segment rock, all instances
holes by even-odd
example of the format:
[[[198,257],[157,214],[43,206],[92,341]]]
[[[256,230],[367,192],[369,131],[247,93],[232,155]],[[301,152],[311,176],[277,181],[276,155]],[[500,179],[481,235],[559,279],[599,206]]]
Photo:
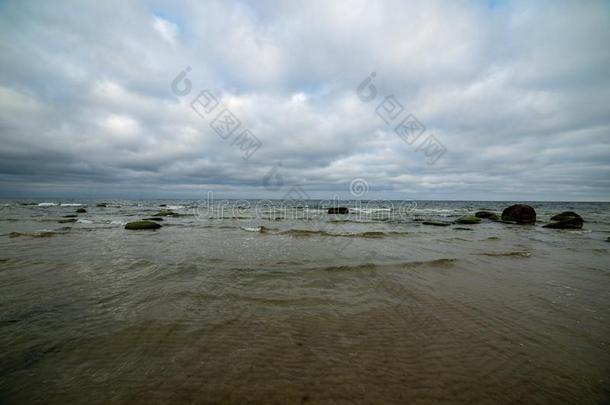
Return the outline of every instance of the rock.
[[[475,213],[475,215],[476,217],[484,219],[489,219],[495,221],[499,220],[500,218],[496,213],[488,211],[479,211]]]
[[[99,207],[107,207],[107,204],[105,203],[100,203],[95,206]]]
[[[163,209],[161,210],[155,214],[154,213],[154,217],[171,216],[176,217],[181,216],[181,214],[173,212],[173,211],[165,209]]]
[[[140,230],[157,229],[161,227],[161,225],[155,222],[143,220],[142,221],[138,221],[130,222],[125,225],[125,229],[132,230]]]
[[[76,218],[79,216],[75,214],[67,214],[69,215],[64,215],[63,218]]]
[[[452,224],[448,222],[438,221],[423,221],[422,223],[423,225],[440,226],[448,226]]]
[[[582,217],[576,213],[571,211],[568,211],[555,215],[549,219],[553,220],[551,221],[561,221],[574,218],[578,218],[582,220]]]
[[[145,218],[142,220],[157,221],[163,221],[163,218],[157,217],[152,217],[150,218]]]
[[[473,231],[472,230],[471,228],[463,227],[455,227],[452,229],[457,230]]]
[[[579,217],[577,218],[570,218],[563,220],[547,224],[543,226],[544,228],[559,229],[581,229],[583,225],[583,220]]]
[[[346,207],[330,207],[332,208],[328,208],[328,214],[347,214],[349,213],[349,209]]]
[[[456,220],[455,223],[462,224],[476,224],[481,222],[481,218],[471,215],[464,215]]]
[[[534,209],[530,206],[522,204],[517,204],[509,207],[503,210],[501,219],[504,221],[511,221],[520,224],[532,224],[536,222],[536,213]]]
[[[82,208],[79,208],[74,212],[79,213],[87,213],[86,209]]]
[[[167,207],[167,204],[160,204],[159,207]]]

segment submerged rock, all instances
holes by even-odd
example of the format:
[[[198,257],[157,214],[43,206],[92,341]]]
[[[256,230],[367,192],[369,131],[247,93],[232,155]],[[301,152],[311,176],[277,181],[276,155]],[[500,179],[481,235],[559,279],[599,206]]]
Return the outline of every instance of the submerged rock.
[[[78,218],[78,215],[74,214],[67,214],[69,215],[64,215],[63,218]]]
[[[328,214],[347,214],[349,213],[349,209],[346,207],[330,207],[332,208],[328,208]]]
[[[87,213],[87,210],[83,208],[79,208],[74,212],[79,213]]]
[[[125,225],[125,229],[132,230],[140,230],[157,229],[161,227],[161,225],[155,222],[143,220],[142,221],[138,221],[130,222]]]
[[[475,214],[476,217],[484,219],[488,219],[493,220],[495,221],[500,219],[500,218],[496,213],[489,211],[477,211]]]
[[[456,227],[452,228],[455,230],[459,230],[472,231],[472,228],[462,227]]]
[[[583,226],[583,222],[582,218],[578,217],[578,218],[573,217],[567,219],[547,224],[543,226],[544,228],[559,229],[581,229]]]
[[[582,217],[578,214],[574,212],[568,211],[555,215],[549,219],[553,221],[563,221],[568,219],[577,218],[578,218],[582,220]]]
[[[161,210],[155,214],[154,213],[154,217],[171,216],[176,217],[181,216],[181,214],[173,212],[172,210],[163,209]]]
[[[95,206],[99,207],[107,207],[107,203],[100,203]]]
[[[530,206],[523,204],[515,204],[503,210],[501,219],[504,221],[510,221],[514,222],[518,224],[532,224],[536,222],[536,213],[534,209]]]
[[[438,226],[448,226],[452,224],[448,222],[438,221],[423,221],[422,223],[423,225]]]
[[[456,220],[455,222],[459,224],[477,224],[481,222],[481,218],[471,215],[464,215]]]

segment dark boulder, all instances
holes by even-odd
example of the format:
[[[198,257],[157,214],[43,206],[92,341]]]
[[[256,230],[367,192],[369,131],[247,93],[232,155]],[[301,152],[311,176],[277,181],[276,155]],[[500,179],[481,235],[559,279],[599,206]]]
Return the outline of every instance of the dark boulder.
[[[465,215],[454,221],[458,224],[477,224],[481,222],[481,219],[478,217],[470,215]]]
[[[577,218],[582,220],[582,217],[578,214],[574,212],[568,211],[555,215],[549,219],[553,221],[563,221],[568,219]]]
[[[142,220],[143,221],[138,221],[130,222],[125,225],[125,229],[130,230],[145,230],[156,229],[161,228],[161,225],[155,222]]]
[[[530,206],[522,204],[515,204],[503,210],[501,219],[504,221],[509,221],[514,222],[518,224],[532,224],[536,222],[536,213],[534,209]]]
[[[544,228],[559,229],[582,229],[583,225],[583,221],[581,217],[576,218],[574,217],[559,221],[550,223],[543,226]]]
[[[499,220],[500,218],[496,213],[488,211],[479,211],[475,213],[475,215],[476,217],[484,219],[489,219],[495,221]]]
[[[82,208],[79,208],[74,212],[79,213],[87,213],[86,209]]]
[[[438,226],[448,226],[452,224],[450,222],[438,221],[426,221],[422,222],[423,225]]]
[[[349,209],[346,207],[330,207],[332,208],[328,208],[328,214],[347,214],[349,213]]]
[[[107,204],[105,203],[100,203],[95,206],[99,207],[107,207]]]

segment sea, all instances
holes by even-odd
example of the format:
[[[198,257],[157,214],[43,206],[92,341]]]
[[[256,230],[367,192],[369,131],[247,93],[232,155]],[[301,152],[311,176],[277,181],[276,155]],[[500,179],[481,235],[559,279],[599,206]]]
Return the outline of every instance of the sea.
[[[487,220],[469,226],[453,222],[463,215],[486,209],[498,213],[515,202],[445,201],[412,201],[156,200],[0,200],[0,404],[111,404],[197,403],[274,404],[515,404],[601,404],[610,402],[610,203],[556,202],[525,202],[537,211],[537,224],[520,225]],[[543,228],[554,214],[564,211],[576,211],[585,220],[582,230],[562,230]],[[155,230],[125,230],[125,223],[150,217],[163,226]],[[348,207],[349,214],[328,214],[329,206]],[[445,221],[449,226],[425,226],[424,221]]]

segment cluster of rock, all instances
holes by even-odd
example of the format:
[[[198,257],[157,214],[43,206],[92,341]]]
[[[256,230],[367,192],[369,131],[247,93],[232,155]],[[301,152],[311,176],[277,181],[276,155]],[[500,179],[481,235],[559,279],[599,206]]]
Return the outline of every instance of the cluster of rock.
[[[442,226],[448,226],[452,224],[472,225],[480,223],[482,219],[512,224],[535,224],[536,220],[536,213],[533,207],[523,204],[516,204],[510,206],[503,210],[501,216],[491,211],[478,211],[473,215],[465,215],[457,219],[453,222],[427,220],[422,222],[423,225]],[[581,229],[584,221],[581,216],[573,212],[568,211],[551,217],[552,222],[543,226],[544,228],[561,229]]]
[[[184,215],[175,212],[169,209],[163,208],[152,217],[142,219],[142,220],[130,222],[125,225],[125,229],[132,230],[153,230],[161,228],[163,226],[157,222],[163,221],[163,217],[178,217]],[[166,207],[166,204],[161,204],[160,207]]]
[[[535,224],[536,220],[536,213],[533,207],[523,204],[516,204],[505,208],[500,216],[494,212],[484,210],[478,211],[473,215],[464,215],[452,222],[444,221],[426,220],[422,221],[422,225],[439,226],[448,226],[453,224],[468,225],[478,224],[484,219],[499,222],[513,224]],[[125,225],[125,229],[133,230],[156,229],[163,227],[158,222],[163,221],[163,217],[178,217],[183,215],[164,208],[163,208],[152,217],[141,220],[128,223]],[[544,228],[561,229],[581,229],[584,221],[581,216],[571,211],[568,211],[551,217],[552,222],[543,226]],[[327,214],[337,214],[344,215],[349,214],[349,207],[332,207],[327,210]],[[87,212],[82,208],[75,212]],[[470,229],[468,228],[458,228],[461,229]]]

